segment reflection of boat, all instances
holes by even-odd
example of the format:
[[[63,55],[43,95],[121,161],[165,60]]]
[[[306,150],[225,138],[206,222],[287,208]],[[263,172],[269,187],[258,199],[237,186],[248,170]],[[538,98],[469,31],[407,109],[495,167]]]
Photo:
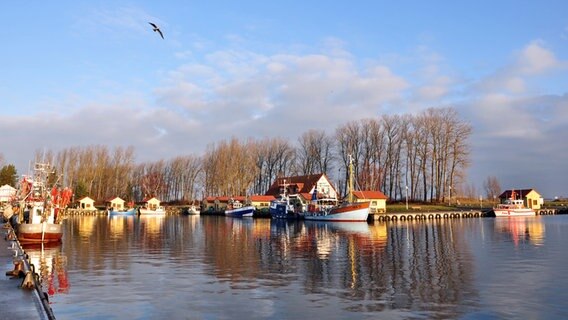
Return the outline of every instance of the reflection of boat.
[[[17,230],[18,238],[21,243],[37,243],[60,242],[63,234],[61,223],[63,219],[63,211],[69,202],[73,192],[67,188],[60,190],[55,186],[48,193],[48,178],[52,172],[49,164],[36,163],[34,169],[34,173],[33,177],[24,177],[20,184],[19,203],[20,209],[18,210],[20,214],[18,221]]]
[[[225,209],[225,214],[226,216],[235,217],[252,217],[256,208],[253,206],[243,206],[243,205],[240,201],[236,200],[230,199],[226,211]]]
[[[317,194],[317,187],[315,187],[312,196],[312,202],[308,206],[308,210],[302,214],[306,220],[333,221],[367,221],[370,209],[370,202],[353,202],[353,160],[350,155],[349,172],[349,201],[341,205],[337,205],[337,199],[318,199]]]
[[[524,217],[512,217],[508,219],[495,219],[495,227],[497,231],[510,234],[515,245],[519,245],[519,241],[527,241],[537,245],[542,243],[544,238],[545,230],[544,224],[536,217]]]
[[[503,203],[497,205],[493,210],[496,217],[511,216],[533,216],[536,214],[534,210],[530,208],[525,208],[523,199],[516,199],[516,194],[514,190],[511,193],[511,197]]]
[[[137,214],[137,210],[136,208],[132,208],[127,210],[115,210],[114,208],[109,210],[108,211],[109,216],[116,216],[123,215],[132,216]]]
[[[341,233],[349,234],[366,235],[370,235],[370,228],[368,222],[344,222],[328,223],[324,221],[306,221],[305,223],[306,227],[326,228],[334,232]]]
[[[61,253],[61,244],[51,244],[38,244],[22,245],[29,258],[30,263],[34,265],[35,271],[39,274],[42,287],[51,297],[57,293],[68,293],[69,289],[69,283],[67,275],[67,257]]]

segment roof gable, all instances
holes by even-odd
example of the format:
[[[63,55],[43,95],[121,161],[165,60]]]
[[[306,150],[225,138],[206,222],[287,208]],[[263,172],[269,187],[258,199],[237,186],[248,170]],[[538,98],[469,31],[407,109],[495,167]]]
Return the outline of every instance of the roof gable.
[[[506,190],[500,195],[499,196],[500,199],[508,199],[512,197],[513,191],[516,197],[517,198],[522,198],[526,197],[529,193],[534,192],[538,194],[534,189],[513,189],[509,190]]]
[[[283,177],[277,178],[264,195],[269,195],[276,196],[280,195],[284,186],[288,186],[289,189],[296,189],[298,193],[310,193],[313,188],[322,178],[326,180],[333,190],[336,191],[334,186],[324,173],[319,173],[321,174],[316,174],[300,176],[295,176]]]
[[[364,191],[353,191],[353,195],[359,199],[388,199],[388,197],[380,191],[371,191],[368,190]]]

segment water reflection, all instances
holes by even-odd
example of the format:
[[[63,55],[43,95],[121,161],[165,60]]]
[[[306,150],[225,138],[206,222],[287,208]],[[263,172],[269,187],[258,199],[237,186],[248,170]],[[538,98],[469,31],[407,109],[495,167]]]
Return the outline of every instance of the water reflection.
[[[61,243],[56,244],[40,244],[26,245],[23,247],[26,253],[28,254],[30,263],[34,265],[36,271],[39,275],[41,283],[42,291],[47,292],[50,297],[56,294],[68,294],[70,285],[67,274],[67,258],[61,251]]]
[[[545,230],[544,224],[539,217],[500,217],[495,219],[495,229],[496,231],[509,236],[513,242],[515,246],[525,242],[535,245],[543,245]]]
[[[545,227],[540,219],[464,219],[362,223],[328,223],[324,222],[226,218],[221,216],[111,217],[90,217],[71,217],[67,220],[63,246],[70,269],[81,280],[73,288],[73,302],[82,301],[83,308],[91,308],[93,296],[113,296],[106,300],[99,299],[92,307],[94,313],[103,317],[97,310],[106,310],[104,316],[117,319],[126,309],[130,312],[143,312],[145,318],[185,318],[190,312],[197,318],[367,318],[377,312],[396,318],[460,318],[480,309],[480,305],[498,311],[483,295],[490,294],[501,300],[507,295],[512,284],[498,282],[524,260],[522,279],[527,279],[526,274],[546,275],[535,264],[525,263],[546,252],[525,250],[511,253],[512,244],[544,245]],[[74,303],[60,299],[55,306],[73,314]],[[547,245],[554,258],[567,255],[563,251]],[[253,299],[255,308],[241,308]],[[564,234],[557,223],[557,238]],[[548,287],[556,283],[540,279]],[[496,258],[487,258],[485,251]]]

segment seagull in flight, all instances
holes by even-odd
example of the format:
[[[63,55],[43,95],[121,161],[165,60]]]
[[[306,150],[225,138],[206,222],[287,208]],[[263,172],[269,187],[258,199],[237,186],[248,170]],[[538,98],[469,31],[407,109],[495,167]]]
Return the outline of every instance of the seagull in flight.
[[[148,23],[153,27],[153,31],[156,32],[158,32],[162,39],[164,39],[163,33],[162,32],[157,25],[151,22]]]

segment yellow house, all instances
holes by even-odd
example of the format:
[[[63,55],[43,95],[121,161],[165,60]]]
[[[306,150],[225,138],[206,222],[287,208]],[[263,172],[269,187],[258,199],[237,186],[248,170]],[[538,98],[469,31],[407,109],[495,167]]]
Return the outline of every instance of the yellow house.
[[[271,201],[275,200],[275,197],[271,195],[251,195],[249,199],[252,206],[254,206],[257,210],[264,209],[268,209]]]
[[[370,209],[370,214],[386,213],[386,202],[388,198],[386,195],[379,191],[353,191],[354,201],[357,202],[371,202]]]
[[[541,208],[541,206],[544,202],[542,196],[533,189],[513,189],[511,190],[507,190],[502,193],[499,197],[501,203],[508,199],[522,199],[526,207],[531,208],[537,210]]]
[[[86,196],[78,200],[78,208],[82,210],[96,210],[95,205],[94,206],[95,201],[89,197],[87,196]]]
[[[125,210],[124,209],[125,200],[124,200],[119,197],[116,197],[108,201],[107,202],[111,208],[112,208],[117,211]]]
[[[153,197],[149,199],[144,199],[143,202],[145,202],[145,207],[151,210],[156,210],[159,206],[160,208],[160,200],[154,197]]]

